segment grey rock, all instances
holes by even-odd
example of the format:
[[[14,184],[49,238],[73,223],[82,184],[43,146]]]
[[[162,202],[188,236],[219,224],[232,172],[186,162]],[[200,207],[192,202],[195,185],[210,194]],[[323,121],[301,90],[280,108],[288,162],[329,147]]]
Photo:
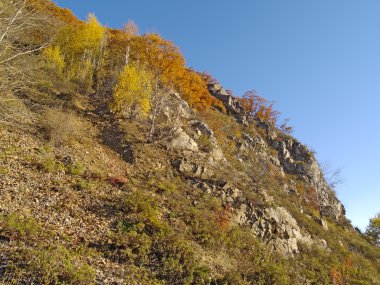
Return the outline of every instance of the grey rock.
[[[317,219],[317,223],[320,224],[323,228],[323,229],[327,231],[328,229],[328,225],[326,221],[320,218],[321,219]]]
[[[314,244],[319,245],[322,247],[328,247],[319,239],[313,238],[309,235],[302,232],[296,221],[284,207],[273,207],[261,209],[258,209],[244,203],[236,207],[234,212],[233,221],[240,225],[250,225],[253,233],[265,241],[276,251],[287,256],[292,256],[295,254],[299,253],[299,246],[301,243],[307,246],[310,246]]]
[[[188,150],[196,152],[199,150],[198,145],[182,128],[179,128],[174,132],[173,137],[169,143],[169,147],[172,149],[181,150]]]
[[[191,126],[199,131],[201,134],[209,136],[209,137],[214,135],[214,134],[211,128],[205,123],[200,121],[194,120],[190,122]]]
[[[210,157],[215,161],[220,161],[224,159],[224,155],[222,149],[219,147],[215,145],[212,149],[210,153]]]
[[[192,178],[198,178],[207,179],[211,178],[214,174],[211,170],[209,170],[206,166],[190,162],[188,162],[184,159],[178,159],[174,161],[173,160],[172,164],[180,173],[187,177]]]
[[[229,114],[233,116],[236,120],[238,122],[244,125],[248,125],[248,115],[240,104],[240,102],[234,97],[227,93],[219,83],[211,83],[209,84],[208,85],[208,89],[211,95],[218,99],[222,102],[228,113]]]
[[[340,201],[336,198],[326,181],[320,168],[318,163],[306,146],[300,143],[294,139],[289,137],[284,137],[280,139],[280,136],[274,134],[270,136],[268,134],[269,145],[273,148],[278,151],[278,157],[281,166],[285,173],[295,175],[311,186],[316,191],[318,192],[317,196],[322,200],[320,202],[323,208],[322,213],[338,221],[344,216],[345,212],[344,208]],[[271,127],[261,121],[261,125],[265,126],[267,133],[276,132],[274,131],[269,131]],[[288,185],[286,190],[289,192],[291,191]]]

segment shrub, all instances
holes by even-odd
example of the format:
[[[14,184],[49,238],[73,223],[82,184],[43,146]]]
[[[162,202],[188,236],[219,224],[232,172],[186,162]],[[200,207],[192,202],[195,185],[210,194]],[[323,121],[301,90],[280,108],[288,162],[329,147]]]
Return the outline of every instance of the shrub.
[[[6,268],[2,277],[0,277],[0,282],[4,281],[10,284],[42,284],[46,285],[53,284],[69,284],[82,285],[94,284],[96,273],[94,268],[93,268],[83,261],[78,251],[70,250],[62,246],[50,247],[44,247],[40,246],[35,248],[21,249],[13,258],[13,262]]]
[[[0,233],[3,232],[7,235],[12,237],[16,239],[24,239],[28,238],[30,240],[38,237],[39,233],[42,228],[40,224],[32,218],[22,215],[13,213],[8,215],[0,216]]]
[[[82,175],[85,171],[85,167],[79,162],[75,162],[73,163],[68,165],[67,168],[68,172],[73,175]]]
[[[62,144],[66,144],[70,142],[74,139],[78,137],[78,122],[72,114],[50,109],[44,113],[43,117],[41,121],[41,126],[45,134],[46,138],[50,140],[53,143],[58,145]]]
[[[145,230],[147,234],[152,234],[157,231],[161,229],[163,225],[161,221],[159,220],[158,215],[159,214],[157,201],[145,193],[135,191],[129,194],[128,194],[124,202],[125,207],[129,215],[129,222],[134,223],[143,222]]]
[[[39,165],[45,172],[49,173],[53,173],[55,171],[56,163],[55,158],[53,157],[48,156],[43,158]]]
[[[212,149],[212,143],[207,135],[203,135],[203,134],[199,137],[198,142],[200,149],[206,152],[210,152]]]
[[[170,195],[174,194],[177,190],[178,187],[176,183],[177,182],[179,181],[170,181],[164,180],[166,181],[160,182],[158,183],[157,188],[158,186],[158,191],[159,193],[163,193],[169,195]]]

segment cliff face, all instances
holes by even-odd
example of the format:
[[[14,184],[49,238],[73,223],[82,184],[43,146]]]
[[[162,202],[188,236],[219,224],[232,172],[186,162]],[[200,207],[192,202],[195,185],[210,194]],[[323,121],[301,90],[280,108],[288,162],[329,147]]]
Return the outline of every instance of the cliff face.
[[[301,228],[293,217],[284,207],[280,207],[275,197],[269,195],[266,190],[267,185],[259,186],[249,186],[249,182],[243,186],[245,191],[234,186],[233,179],[227,176],[221,180],[215,179],[215,172],[228,168],[230,161],[225,158],[212,129],[204,122],[190,116],[190,127],[185,131],[181,128],[177,130],[169,143],[169,147],[177,152],[177,156],[172,162],[173,167],[186,179],[207,193],[219,198],[226,205],[230,207],[232,214],[232,220],[239,225],[249,226],[254,234],[270,244],[277,251],[290,256],[299,252],[299,244],[317,245],[327,249],[328,245],[325,240],[311,236],[306,228]],[[250,181],[255,178],[249,176],[249,168],[254,167],[251,160],[254,155],[256,161],[266,161],[266,168],[272,168],[283,177],[288,174],[294,177],[289,181],[284,180],[275,191],[283,191],[291,195],[296,195],[300,200],[304,199],[308,203],[315,203],[320,211],[320,223],[324,223],[323,218],[326,216],[338,222],[344,219],[345,212],[343,206],[329,187],[316,160],[307,148],[293,138],[282,133],[276,128],[264,122],[258,121],[244,111],[237,99],[227,93],[217,82],[209,85],[210,93],[223,102],[228,114],[243,126],[254,125],[264,131],[253,137],[245,132],[240,140],[233,137],[228,138],[234,145],[237,151],[234,155],[241,162],[243,170],[235,175],[243,176],[246,181]],[[253,191],[259,193],[263,198],[263,205],[257,205],[245,195],[246,191]],[[309,187],[313,192],[310,197],[301,196],[294,180],[302,181],[305,188]],[[206,136],[210,143],[210,149],[205,152],[196,142],[200,136]],[[243,154],[243,153],[256,153],[251,157]]]
[[[294,175],[315,189],[317,198],[320,205],[320,209],[321,215],[327,215],[337,221],[345,215],[345,211],[344,207],[341,203],[335,196],[333,191],[327,183],[320,167],[317,161],[308,148],[293,138],[283,133],[275,127],[261,121],[255,120],[251,115],[246,113],[237,99],[230,95],[223,89],[221,85],[217,83],[209,84],[209,90],[211,94],[222,101],[228,113],[234,117],[238,123],[245,125],[251,123],[264,130],[264,138],[266,143],[260,138],[255,139],[261,142],[261,147],[272,148],[278,152],[278,156],[271,158],[279,168],[279,172],[284,172],[291,175]],[[245,138],[245,143],[254,147],[255,145],[254,139],[246,135]]]

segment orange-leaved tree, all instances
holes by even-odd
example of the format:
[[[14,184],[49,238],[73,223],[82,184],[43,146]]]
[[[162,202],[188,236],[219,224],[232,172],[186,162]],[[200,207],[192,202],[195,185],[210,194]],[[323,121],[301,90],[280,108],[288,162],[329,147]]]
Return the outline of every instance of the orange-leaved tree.
[[[223,105],[221,101],[210,95],[206,83],[202,78],[200,74],[191,69],[184,69],[182,77],[178,80],[177,87],[180,92],[185,100],[190,104],[190,106],[194,107],[199,110],[211,108],[209,107],[213,106],[218,107],[223,110],[225,110]]]
[[[261,120],[276,125],[280,113],[274,109],[274,102],[271,102],[260,96],[259,96],[255,90],[250,90],[245,93],[242,98],[239,99],[241,105],[247,113],[249,113],[253,116]]]
[[[130,60],[136,62],[137,66],[144,64],[154,78],[157,88],[173,89],[181,93],[182,97],[189,103],[189,105],[198,109],[209,108],[213,105],[219,105],[218,100],[211,96],[208,91],[207,86],[198,73],[190,69],[186,68],[186,63],[184,58],[178,47],[171,42],[163,39],[157,34],[149,34],[130,38],[129,42],[130,50]]]

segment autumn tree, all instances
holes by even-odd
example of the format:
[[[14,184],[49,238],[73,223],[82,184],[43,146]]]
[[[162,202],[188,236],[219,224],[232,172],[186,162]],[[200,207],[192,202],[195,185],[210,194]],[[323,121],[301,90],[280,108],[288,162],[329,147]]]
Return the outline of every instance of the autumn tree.
[[[121,100],[120,98],[139,98],[145,102],[147,98],[144,94],[150,93],[149,100],[149,113],[148,118],[149,120],[148,141],[152,141],[156,137],[160,137],[164,129],[173,129],[168,125],[177,122],[180,106],[181,104],[177,97],[173,95],[173,91],[177,91],[183,99],[187,101],[189,105],[198,109],[208,108],[219,103],[208,91],[206,84],[199,74],[191,69],[186,68],[186,63],[180,51],[172,42],[164,40],[160,36],[153,34],[131,37],[125,33],[114,32],[111,40],[113,45],[123,48],[127,47],[127,54],[128,56],[116,87],[114,95],[113,109],[117,112],[122,109],[137,110],[140,101]],[[126,74],[124,72],[128,70],[132,72],[132,68],[136,81],[129,81],[134,86],[138,86],[139,92],[133,92],[127,88],[119,88],[122,84],[121,81]],[[139,69],[150,75],[145,78],[144,75],[139,75]],[[146,89],[142,89],[140,84],[144,85]],[[161,120],[165,115],[167,119]],[[116,92],[122,90],[124,92]]]
[[[210,73],[206,72],[198,72],[198,73],[206,84],[208,85],[209,84],[213,84],[218,82]]]
[[[162,39],[159,35],[153,34],[144,35],[144,36],[132,38],[130,42],[131,50],[131,60],[140,64],[147,66],[161,88],[164,84],[167,87],[174,87],[174,79],[180,76],[182,71],[185,67],[185,61],[180,51],[172,42]]]
[[[369,224],[366,229],[365,234],[365,235],[367,238],[373,245],[380,246],[380,213],[373,217],[375,218],[370,219]]]
[[[164,88],[177,90],[181,95],[191,106],[199,109],[208,108],[219,101],[211,96],[204,81],[199,74],[190,69],[186,68],[186,63],[184,58],[180,51],[172,42],[162,39],[159,35],[153,34],[149,34],[139,37],[135,37],[131,39],[130,44],[131,50],[130,59],[138,65],[143,64],[148,68],[157,84],[156,88]]]
[[[46,76],[42,71],[41,52],[50,44],[55,32],[55,27],[48,15],[32,5],[34,2],[26,0],[15,0],[13,1],[0,1],[0,122],[8,124],[13,123],[18,123],[24,119],[24,114],[14,106],[21,104],[20,94],[30,97],[39,93],[38,87],[46,83]],[[44,26],[44,33],[40,32]]]
[[[98,21],[94,15],[90,14],[86,22],[82,22],[76,25],[66,25],[60,32],[54,47],[56,57],[52,58],[54,63],[58,57],[58,53],[57,50],[59,50],[60,56],[64,58],[64,72],[68,80],[73,80],[79,84],[84,92],[90,92],[93,83],[93,79],[101,64],[101,63],[106,41],[106,30]]]
[[[293,131],[293,127],[289,125],[290,118],[289,120],[289,118],[285,118],[279,128],[280,128],[280,130],[286,134],[291,135]]]
[[[184,69],[182,75],[179,79],[177,83],[177,87],[178,91],[182,94],[183,98],[189,103],[189,105],[199,110],[206,109],[210,108],[210,106],[215,106],[224,109],[223,103],[210,95],[206,83],[198,73],[191,69]]]
[[[116,113],[125,115],[130,118],[134,117],[139,113],[147,117],[151,109],[152,81],[150,74],[142,67],[138,68],[134,65],[131,64],[126,66],[120,74],[118,82],[114,90],[114,99],[111,105],[111,110]]]
[[[43,50],[43,57],[46,61],[48,69],[49,68],[59,75],[62,75],[65,66],[65,62],[60,48],[59,46],[50,46]]]
[[[49,45],[52,34],[51,30],[46,30],[45,34],[40,34],[40,28],[49,23],[49,18],[45,17],[30,4],[30,1],[24,0],[9,1],[1,2],[0,11],[0,91],[7,89],[10,90],[18,90],[34,80],[30,77],[34,74],[29,71],[38,64],[30,66],[31,61],[36,60],[40,52]],[[29,64],[26,64],[26,59],[29,59]]]
[[[242,98],[239,99],[241,105],[247,113],[251,114],[254,117],[266,122],[274,125],[277,123],[280,113],[274,109],[274,102],[271,102],[258,95],[256,90],[250,90],[245,93]]]
[[[127,23],[127,24],[124,25],[123,30],[126,34],[133,36],[135,36],[139,34],[139,29],[135,22],[133,20],[129,20]]]

